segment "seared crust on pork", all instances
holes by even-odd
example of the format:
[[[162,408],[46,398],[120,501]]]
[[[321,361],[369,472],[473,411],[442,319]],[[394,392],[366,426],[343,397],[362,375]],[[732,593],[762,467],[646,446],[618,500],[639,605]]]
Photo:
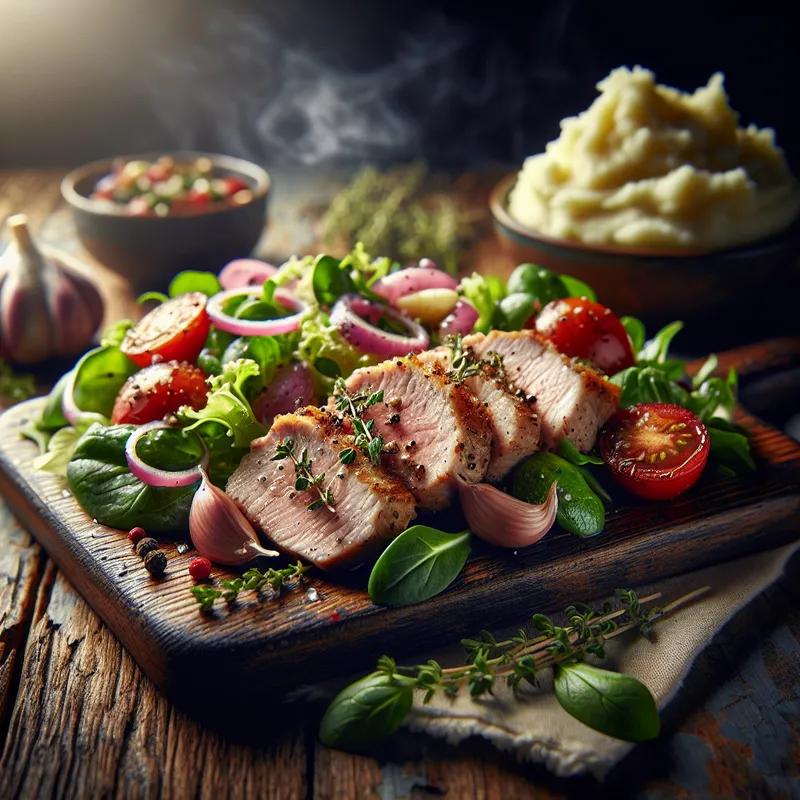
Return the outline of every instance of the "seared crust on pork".
[[[598,431],[617,408],[620,389],[589,367],[580,364],[556,351],[549,342],[531,329],[512,332],[493,331],[486,335],[474,334],[465,338],[463,345],[472,348],[481,358],[494,351],[501,357],[507,380],[528,395],[534,396],[541,423],[541,436],[543,445],[554,450],[562,439],[567,438],[581,451],[586,452],[594,446]]]
[[[479,372],[466,378],[462,384],[474,394],[485,410],[492,428],[492,440],[490,460],[485,477],[491,481],[501,480],[520,460],[538,450],[540,438],[540,425],[534,398],[526,396],[524,392],[510,388],[501,369],[487,360],[479,364]],[[452,351],[450,347],[443,346],[419,354],[419,360],[428,365],[436,365],[446,370],[451,367]]]
[[[353,439],[343,429],[340,420],[315,407],[307,407],[295,413],[277,416],[268,434],[252,442],[250,452],[229,479],[226,489],[252,523],[283,551],[306,560],[324,569],[358,563],[368,559],[406,528],[414,513],[414,498],[402,481],[373,464],[357,450],[353,464],[345,465],[338,459],[341,450],[353,446]],[[295,468],[291,459],[273,460],[279,443],[294,441],[293,451],[298,458],[306,450],[313,475],[325,475],[323,487],[330,486],[333,499],[333,510],[321,507],[311,511],[307,506],[319,496],[312,490],[300,491],[295,489]]]
[[[465,386],[453,384],[440,366],[426,367],[415,355],[356,370],[345,382],[349,393],[383,391],[383,401],[367,409],[364,418],[374,420],[374,432],[383,437],[392,451],[383,455],[383,465],[404,480],[422,508],[441,509],[449,503],[459,480],[475,483],[484,479],[489,462],[491,449],[491,424],[483,406]]]

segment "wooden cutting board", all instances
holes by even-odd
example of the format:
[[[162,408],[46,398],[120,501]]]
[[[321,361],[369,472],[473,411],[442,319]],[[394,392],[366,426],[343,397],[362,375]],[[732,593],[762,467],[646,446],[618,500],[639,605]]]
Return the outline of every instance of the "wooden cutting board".
[[[337,674],[369,669],[378,655],[416,652],[497,625],[521,622],[531,610],[554,610],[572,601],[596,598],[618,587],[641,584],[785,543],[800,536],[800,444],[741,411],[737,420],[749,431],[759,469],[748,477],[703,482],[686,496],[665,504],[632,503],[609,512],[605,533],[585,541],[556,529],[536,545],[518,552],[501,551],[477,544],[466,570],[445,593],[421,605],[395,609],[373,606],[364,590],[367,574],[352,574],[340,582],[314,571],[305,586],[274,600],[257,600],[250,591],[241,593],[242,601],[229,608],[220,600],[213,615],[201,614],[189,590],[193,584],[186,570],[193,553],[178,554],[175,541],[163,541],[169,560],[165,579],[151,579],[123,533],[96,523],[78,506],[62,479],[32,469],[36,447],[20,437],[20,430],[40,411],[42,399],[20,404],[0,416],[0,490],[15,512],[154,681],[176,700],[185,702],[213,685],[215,698],[225,703],[252,702],[255,695],[275,696],[297,686]],[[769,353],[755,346],[720,357],[724,369],[737,364],[752,372]],[[312,602],[305,589],[316,587],[319,599]],[[217,570],[214,577],[229,577],[228,572]]]

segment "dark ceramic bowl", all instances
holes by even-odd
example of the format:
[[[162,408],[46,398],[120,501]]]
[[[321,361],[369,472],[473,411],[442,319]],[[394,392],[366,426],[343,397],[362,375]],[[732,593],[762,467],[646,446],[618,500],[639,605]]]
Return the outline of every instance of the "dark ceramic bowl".
[[[85,248],[102,263],[125,276],[138,289],[164,288],[174,274],[183,269],[217,270],[230,260],[251,254],[265,228],[270,177],[264,169],[248,161],[227,156],[200,152],[180,151],[171,153],[151,153],[121,156],[123,160],[153,160],[163,155],[171,155],[177,163],[207,156],[213,163],[213,174],[218,177],[235,176],[245,180],[253,192],[253,199],[241,205],[225,207],[194,215],[157,217],[137,217],[118,212],[89,198],[97,181],[112,170],[114,159],[96,161],[73,170],[62,181],[61,192],[72,210],[79,237]]]
[[[599,299],[618,313],[638,316],[654,327],[679,318],[686,323],[686,332],[680,336],[684,344],[693,338],[704,349],[722,346],[741,340],[755,340],[773,334],[800,330],[794,305],[800,285],[800,222],[783,233],[752,245],[712,252],[596,246],[544,236],[526,227],[513,218],[508,211],[508,195],[516,180],[516,173],[502,179],[491,192],[490,205],[502,251],[509,265],[530,262],[583,279],[596,290]]]

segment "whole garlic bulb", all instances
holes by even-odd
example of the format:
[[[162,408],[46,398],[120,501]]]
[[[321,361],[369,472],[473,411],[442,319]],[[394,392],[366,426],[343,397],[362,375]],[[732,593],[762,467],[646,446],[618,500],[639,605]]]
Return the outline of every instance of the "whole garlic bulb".
[[[7,219],[12,241],[0,260],[0,356],[19,364],[32,364],[57,356],[71,356],[82,352],[90,343],[103,317],[103,303],[97,287],[54,255],[43,255],[32,238],[25,215],[18,214]]]

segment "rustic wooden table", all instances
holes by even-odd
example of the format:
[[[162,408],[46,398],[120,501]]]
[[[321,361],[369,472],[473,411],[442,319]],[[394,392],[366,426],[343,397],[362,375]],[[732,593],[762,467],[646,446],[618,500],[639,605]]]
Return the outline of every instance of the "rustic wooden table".
[[[700,657],[677,701],[669,707],[659,741],[637,747],[601,785],[590,779],[557,780],[539,767],[519,764],[478,739],[456,747],[427,737],[402,733],[367,755],[352,755],[324,748],[314,738],[318,711],[261,717],[256,709],[243,709],[240,729],[224,735],[205,729],[163,698],[27,532],[21,528],[0,501],[0,797],[170,797],[381,798],[510,798],[587,796],[674,797],[787,797],[800,795],[800,610],[797,567],[728,625]],[[12,212],[26,211],[45,241],[78,250],[68,215],[58,198],[58,173],[51,171],[0,171],[0,223]],[[340,183],[338,175],[301,180],[278,174],[272,209],[272,224],[262,247],[268,255],[307,251],[315,239],[302,209],[325,200]],[[109,317],[127,314],[132,298],[123,281],[97,266],[108,301]]]

